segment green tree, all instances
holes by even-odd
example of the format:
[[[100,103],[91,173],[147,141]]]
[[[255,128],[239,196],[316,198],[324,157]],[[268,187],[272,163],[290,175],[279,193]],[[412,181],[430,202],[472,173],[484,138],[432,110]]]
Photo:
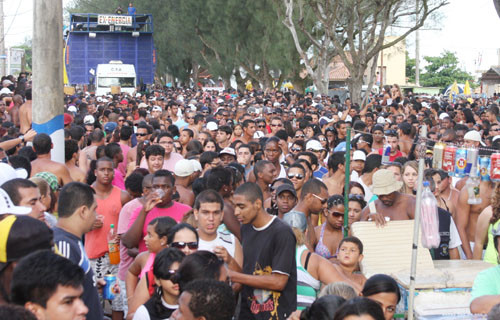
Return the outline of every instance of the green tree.
[[[427,63],[424,74],[422,72],[420,81],[423,86],[437,87],[441,87],[443,88],[453,83],[455,80],[459,83],[465,83],[466,80],[473,81],[473,76],[462,70],[458,66],[458,59],[454,53],[449,51],[444,51],[439,57],[424,57],[424,59]]]
[[[406,58],[406,77],[408,78],[408,82],[411,83],[415,83],[416,69],[416,65],[415,67],[416,61],[415,63],[416,59],[414,58],[410,58],[408,52],[408,51],[405,52]]]

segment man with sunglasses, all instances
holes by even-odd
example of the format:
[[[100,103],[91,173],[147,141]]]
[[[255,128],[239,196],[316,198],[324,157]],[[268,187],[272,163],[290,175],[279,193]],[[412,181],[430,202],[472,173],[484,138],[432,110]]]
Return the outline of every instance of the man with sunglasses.
[[[327,209],[328,189],[326,185],[321,181],[317,179],[310,179],[303,185],[297,205],[289,212],[301,212],[307,219],[308,225],[306,245],[312,252],[317,244],[317,240],[314,229],[318,224],[319,216],[323,211]]]

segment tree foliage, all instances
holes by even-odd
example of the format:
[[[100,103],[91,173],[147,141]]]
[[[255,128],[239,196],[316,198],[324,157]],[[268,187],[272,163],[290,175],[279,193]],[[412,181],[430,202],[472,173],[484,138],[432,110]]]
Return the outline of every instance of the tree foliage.
[[[305,62],[306,70],[313,80],[320,93],[326,93],[328,80],[328,64],[331,60],[326,56],[330,54],[338,54],[351,75],[347,80],[353,102],[361,103],[361,90],[367,69],[371,66],[369,71],[368,90],[371,90],[376,69],[376,64],[371,61],[376,61],[381,50],[390,47],[406,38],[409,34],[422,27],[427,19],[440,8],[448,3],[446,0],[419,0],[415,1],[405,0],[274,0],[281,1],[286,9],[282,14],[284,23],[293,35],[297,49]],[[388,26],[402,23],[408,25],[404,32],[391,41],[384,41]],[[312,12],[316,20],[313,30],[315,34],[304,28],[302,24],[303,18],[308,12]],[[304,46],[299,45],[296,40],[299,33],[305,34],[309,42]],[[318,53],[313,60],[308,55],[311,49],[317,49]],[[315,69],[319,62],[323,62],[320,68]]]
[[[406,72],[407,82],[411,83],[415,83],[416,71],[416,59],[414,58],[410,58],[408,52],[408,51],[405,52],[406,60]]]
[[[428,63],[425,68],[425,72],[421,74],[421,83],[423,86],[438,87],[446,87],[454,82],[455,80],[459,83],[465,83],[466,80],[473,81],[473,76],[462,70],[458,66],[458,59],[454,52],[444,51],[439,57],[431,57],[427,56],[423,59]]]
[[[145,12],[153,14],[155,45],[157,49],[158,63],[157,72],[161,75],[169,73],[185,84],[191,79],[197,82],[200,71],[205,71],[215,78],[222,78],[228,84],[230,77],[234,75],[241,84],[248,78],[267,87],[271,86],[274,79],[293,78],[300,73],[300,58],[296,51],[290,34],[278,19],[274,2],[263,0],[181,0],[162,0],[161,4],[155,0],[134,1],[138,12]],[[71,12],[113,12],[120,3],[124,9],[127,3],[123,1],[91,0],[76,0]]]

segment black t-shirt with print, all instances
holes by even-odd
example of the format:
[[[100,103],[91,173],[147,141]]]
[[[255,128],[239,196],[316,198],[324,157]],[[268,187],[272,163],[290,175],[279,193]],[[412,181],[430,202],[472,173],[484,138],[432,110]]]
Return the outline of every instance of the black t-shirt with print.
[[[297,308],[297,293],[296,289],[297,283],[296,264],[295,255],[296,241],[293,232],[289,226],[274,216],[270,223],[261,228],[256,229],[250,224],[242,225],[241,232],[244,260],[243,263],[243,273],[251,275],[269,275],[274,272],[289,275],[288,281],[283,291],[279,292],[244,286],[241,293],[241,308],[239,320],[254,319],[271,320],[278,319],[285,319]]]

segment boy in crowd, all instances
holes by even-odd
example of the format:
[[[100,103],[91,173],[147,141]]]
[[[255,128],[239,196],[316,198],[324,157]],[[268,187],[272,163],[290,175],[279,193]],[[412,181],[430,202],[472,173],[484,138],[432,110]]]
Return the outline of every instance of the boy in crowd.
[[[338,264],[334,264],[335,268],[351,280],[357,283],[362,287],[366,281],[366,277],[360,273],[355,273],[359,268],[359,264],[363,258],[363,245],[361,241],[356,237],[350,236],[352,237],[347,237],[341,240],[339,247],[337,256],[338,260]]]

